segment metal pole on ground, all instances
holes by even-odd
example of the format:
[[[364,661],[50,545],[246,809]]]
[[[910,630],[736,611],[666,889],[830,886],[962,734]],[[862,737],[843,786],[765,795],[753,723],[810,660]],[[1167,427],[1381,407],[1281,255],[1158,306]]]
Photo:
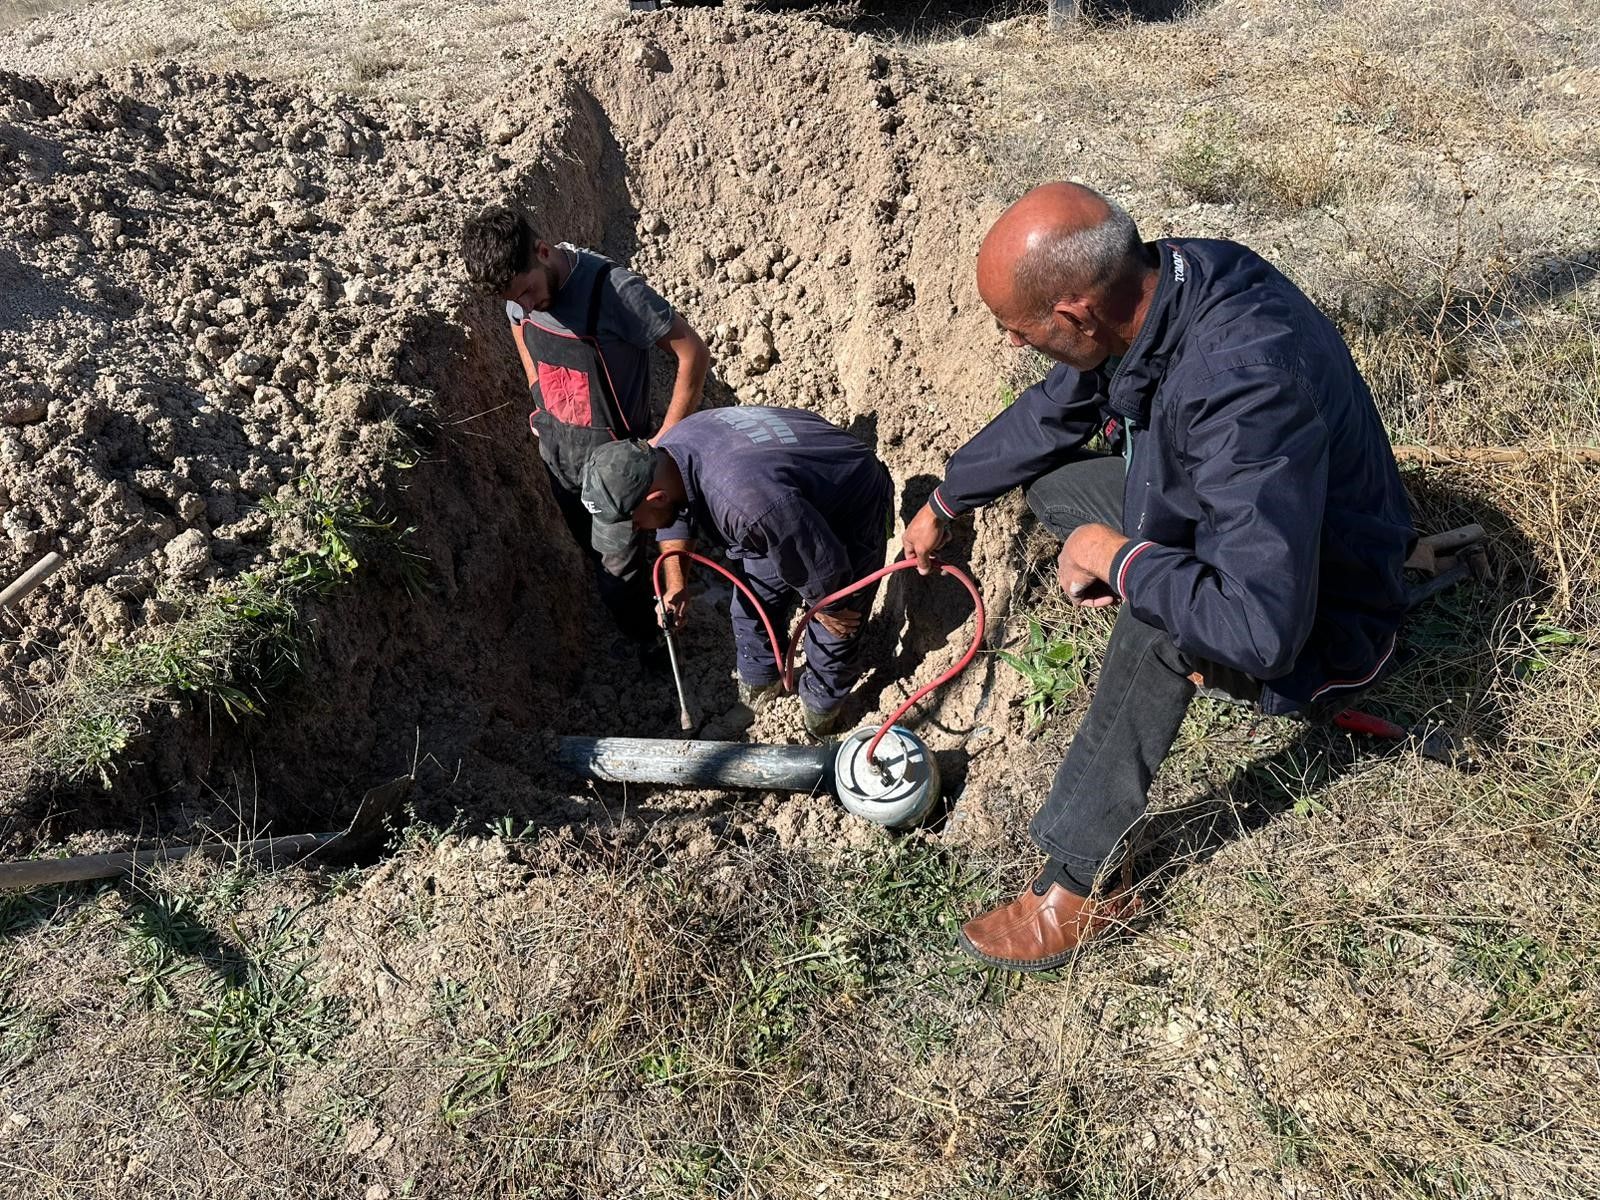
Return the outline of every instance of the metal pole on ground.
[[[274,865],[293,863],[338,847],[354,855],[380,846],[387,835],[389,821],[410,789],[413,777],[405,776],[365,792],[352,822],[345,830],[263,838],[240,842],[169,846],[124,852],[0,863],[0,892],[129,875],[194,855],[216,859],[265,860]]]

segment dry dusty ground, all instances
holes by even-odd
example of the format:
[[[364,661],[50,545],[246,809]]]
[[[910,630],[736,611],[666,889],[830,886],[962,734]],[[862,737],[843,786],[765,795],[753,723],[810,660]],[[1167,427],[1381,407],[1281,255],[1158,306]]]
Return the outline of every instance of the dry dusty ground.
[[[56,547],[70,566],[0,623],[0,847],[8,857],[336,825],[374,782],[414,773],[410,819],[382,864],[334,871],[183,866],[121,886],[65,888],[0,901],[0,1193],[23,1195],[447,1196],[1526,1197],[1600,1195],[1596,1069],[1600,484],[1569,448],[1600,444],[1599,51],[1583,7],[1540,0],[1514,7],[1218,4],[1168,21],[1107,14],[1058,39],[1034,16],[930,28],[918,13],[851,12],[878,40],[788,14],[703,11],[613,21],[602,6],[29,3],[0,12],[0,580]],[[1011,503],[981,515],[960,542],[996,618],[990,656],[918,718],[950,777],[950,811],[920,833],[892,837],[847,817],[828,799],[573,786],[544,767],[550,734],[673,731],[670,686],[619,679],[527,447],[517,370],[492,308],[463,293],[450,256],[462,214],[503,195],[530,205],[549,229],[638,266],[713,342],[712,400],[809,406],[875,443],[913,512],[948,456],[1036,367],[1002,354],[970,281],[971,255],[991,215],[1026,185],[1064,175],[1106,188],[1155,234],[1233,236],[1266,252],[1335,314],[1363,362],[1397,444],[1523,447],[1526,460],[1491,469],[1444,460],[1408,470],[1421,524],[1489,528],[1496,574],[1418,613],[1414,662],[1372,700],[1389,717],[1440,722],[1473,744],[1480,769],[1465,773],[1199,702],[1161,779],[1139,858],[1149,902],[1139,928],[1043,981],[976,971],[950,949],[954,924],[1025,877],[1024,825],[1087,698],[1106,624],[1055,599],[1048,542]],[[912,583],[884,597],[861,716],[882,715],[964,647],[966,614],[953,587]],[[726,634],[708,601],[687,642],[708,732],[733,732]],[[752,737],[799,741],[793,702],[759,719]]]

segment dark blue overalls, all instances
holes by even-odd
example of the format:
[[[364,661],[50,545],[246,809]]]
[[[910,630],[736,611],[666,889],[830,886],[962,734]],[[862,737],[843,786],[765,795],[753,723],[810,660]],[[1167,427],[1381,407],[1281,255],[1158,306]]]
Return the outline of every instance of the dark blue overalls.
[[[887,470],[863,443],[815,414],[795,409],[751,406],[692,413],[657,442],[678,465],[687,495],[681,521],[657,534],[661,541],[705,539],[724,547],[731,569],[752,588],[783,637],[799,601],[808,606],[884,565],[894,490]],[[802,700],[813,712],[829,712],[842,702],[860,676],[863,622],[854,634],[840,638],[812,621],[805,639],[806,670],[798,684]],[[730,609],[740,680],[755,687],[775,682],[779,674],[759,616],[737,590]],[[849,597],[839,606],[869,614],[876,586]]]

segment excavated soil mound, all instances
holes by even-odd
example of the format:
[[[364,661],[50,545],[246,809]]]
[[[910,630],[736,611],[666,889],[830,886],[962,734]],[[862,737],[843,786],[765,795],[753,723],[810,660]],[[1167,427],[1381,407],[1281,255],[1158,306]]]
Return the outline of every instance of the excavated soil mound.
[[[963,182],[962,103],[862,39],[759,15],[688,14],[618,27],[535,74],[526,90],[463,110],[365,103],[167,66],[54,82],[0,75],[0,575],[9,580],[47,549],[65,551],[69,566],[2,621],[0,722],[17,748],[79,663],[152,635],[182,596],[227,590],[316,543],[304,520],[277,519],[306,488],[350,498],[406,535],[401,553],[424,566],[411,593],[382,565],[305,604],[311,636],[300,681],[242,724],[156,696],[106,792],[77,797],[55,835],[158,819],[166,827],[191,821],[323,815],[378,779],[423,767],[425,809],[471,806],[588,816],[598,799],[542,776],[543,733],[666,733],[677,708],[666,680],[616,677],[581,563],[556,517],[526,432],[527,396],[496,304],[465,295],[452,256],[460,220],[485,203],[508,198],[528,207],[546,235],[598,247],[651,279],[712,344],[710,403],[783,403],[813,409],[874,444],[901,486],[902,519],[920,505],[948,453],[996,410],[1001,369],[989,321],[971,286],[970,256],[986,217]],[[886,711],[965,647],[966,598],[953,584],[906,582],[887,591],[860,716]],[[693,683],[713,736],[733,698],[725,620],[703,604],[687,642]],[[978,668],[933,705],[935,748],[981,750],[988,679]],[[995,610],[1004,610],[1015,553],[1009,518],[980,519],[971,558]],[[12,769],[11,839],[38,817],[38,800],[71,791],[45,771]],[[794,702],[763,716],[752,738],[797,738]],[[822,833],[839,822],[817,801]]]

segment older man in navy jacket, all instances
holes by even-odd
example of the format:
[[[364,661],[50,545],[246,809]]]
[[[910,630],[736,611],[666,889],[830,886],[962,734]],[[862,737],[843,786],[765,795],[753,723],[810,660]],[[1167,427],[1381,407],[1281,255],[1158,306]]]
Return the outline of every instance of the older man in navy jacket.
[[[964,925],[960,946],[984,962],[1020,970],[1049,969],[1128,909],[1125,888],[1096,886],[1145,807],[1149,782],[1168,752],[1198,684],[1210,685],[1282,714],[1332,702],[1374,682],[1389,663],[1405,605],[1402,565],[1414,540],[1405,493],[1371,397],[1336,329],[1296,287],[1262,258],[1235,243],[1187,238],[1143,244],[1129,215],[1088,188],[1058,182],[1034,189],[1004,213],[983,242],[978,261],[978,290],[1012,344],[1037,348],[1060,364],[952,456],[942,483],[904,533],[904,549],[922,563],[946,541],[949,522],[1021,485],[1040,520],[1065,539],[1058,562],[1059,583],[1077,605],[1122,605],[1091,704],[1030,831],[1050,860],[1023,896]],[[1093,454],[1084,447],[1101,434],[1108,451]]]

